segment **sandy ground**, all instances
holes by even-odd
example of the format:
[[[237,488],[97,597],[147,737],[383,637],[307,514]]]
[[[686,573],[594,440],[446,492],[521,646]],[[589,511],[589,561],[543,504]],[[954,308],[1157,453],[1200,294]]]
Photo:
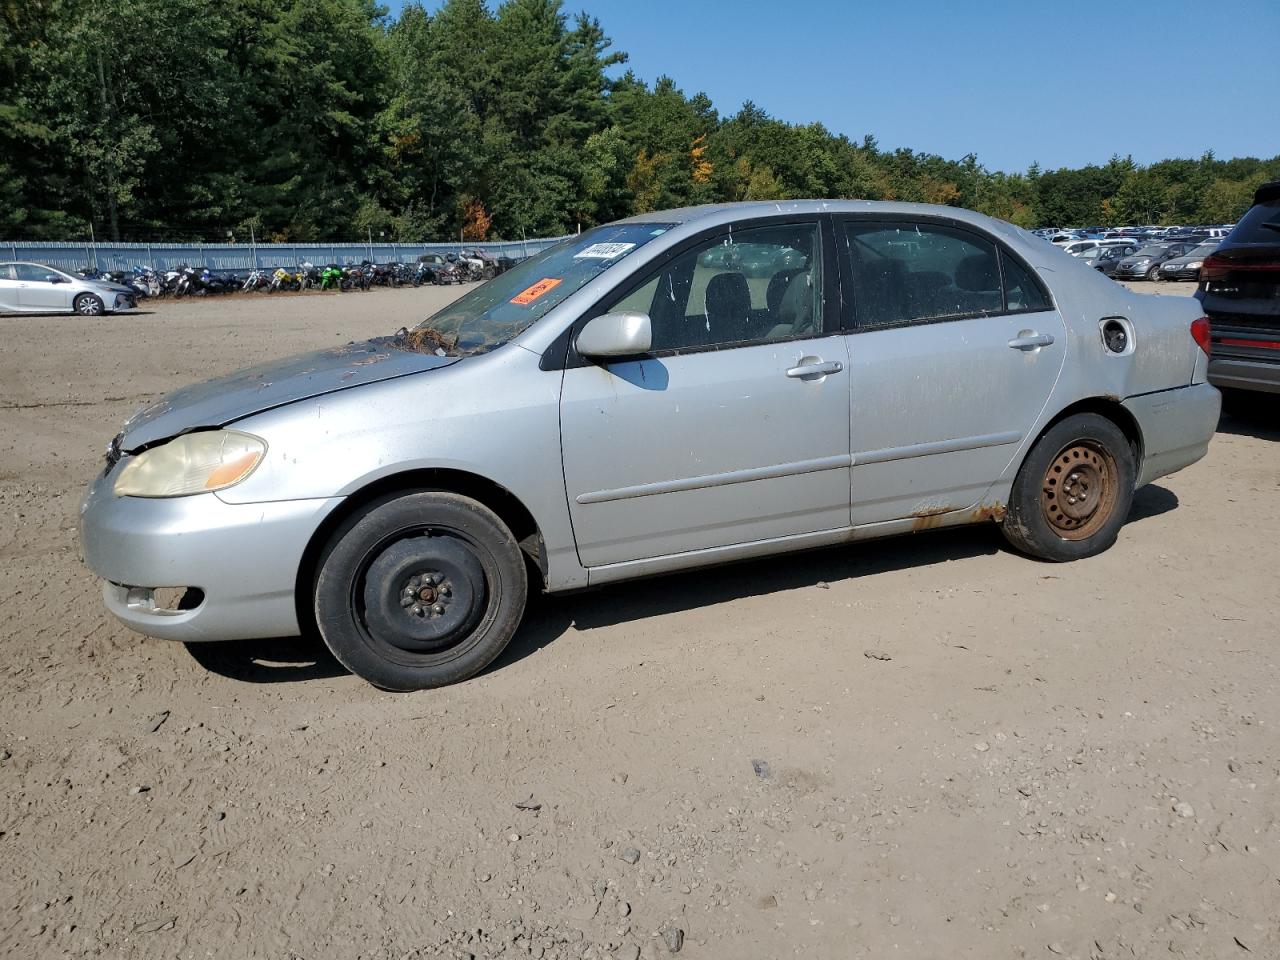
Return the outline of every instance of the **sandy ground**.
[[[683,955],[708,958],[1280,957],[1280,703],[1276,651],[1280,546],[1280,428],[1270,412],[1225,420],[1206,460],[1141,492],[1117,545],[1103,556],[1063,567],[1036,563],[1007,552],[993,528],[940,532],[537,601],[509,651],[483,676],[454,688],[413,695],[385,695],[343,672],[315,643],[271,641],[195,648],[137,637],[106,617],[75,540],[77,499],[120,421],[160,392],[261,359],[396,329],[455,291],[421,290],[172,303],[127,319],[0,318],[0,670],[0,954],[22,957],[622,957]]]

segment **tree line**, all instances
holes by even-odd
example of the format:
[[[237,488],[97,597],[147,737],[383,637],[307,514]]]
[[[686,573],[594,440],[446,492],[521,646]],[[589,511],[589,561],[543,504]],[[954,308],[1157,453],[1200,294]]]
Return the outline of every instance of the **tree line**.
[[[891,199],[966,206],[1024,226],[1232,221],[1246,209],[1256,184],[1280,176],[1280,158],[1170,159],[1143,167],[1117,155],[1104,165],[1010,173],[988,170],[971,154],[957,160],[832,133],[820,123],[794,124],[775,119],[749,101],[723,116],[704,93],[688,95],[668,76],[650,85],[629,71],[597,18],[567,15],[560,0],[508,0],[492,10],[484,0],[448,0],[434,13],[411,1],[397,16],[366,0],[0,0],[0,237],[11,239],[170,239],[260,239],[286,242],[373,237],[404,242],[549,236],[638,212],[715,201],[809,197]]]

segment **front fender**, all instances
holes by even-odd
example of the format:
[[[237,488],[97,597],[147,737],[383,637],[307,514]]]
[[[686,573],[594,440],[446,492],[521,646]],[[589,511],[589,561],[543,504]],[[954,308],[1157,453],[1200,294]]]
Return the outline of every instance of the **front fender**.
[[[300,401],[240,420],[234,426],[268,441],[267,457],[247,480],[218,494],[230,504],[348,496],[389,477],[407,472],[444,469],[474,474],[511,492],[533,516],[546,545],[550,584],[554,590],[575,585],[580,571],[570,526],[562,471],[559,428],[560,371],[539,371],[537,356],[510,344],[490,354],[413,377],[377,383]]]

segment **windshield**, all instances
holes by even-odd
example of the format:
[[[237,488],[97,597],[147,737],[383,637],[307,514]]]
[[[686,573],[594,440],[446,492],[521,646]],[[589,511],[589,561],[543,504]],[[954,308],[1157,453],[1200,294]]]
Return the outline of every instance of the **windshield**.
[[[1208,255],[1217,249],[1219,243],[1208,243],[1198,246],[1185,255],[1187,257],[1203,257]]]
[[[1162,255],[1166,252],[1166,247],[1159,245],[1147,245],[1138,250],[1135,256],[1143,256],[1150,257]]]
[[[466,355],[486,352],[506,343],[591,280],[646,243],[668,231],[673,224],[633,223],[598,227],[560,243],[519,264],[459,298],[401,337],[410,348],[451,355]]]

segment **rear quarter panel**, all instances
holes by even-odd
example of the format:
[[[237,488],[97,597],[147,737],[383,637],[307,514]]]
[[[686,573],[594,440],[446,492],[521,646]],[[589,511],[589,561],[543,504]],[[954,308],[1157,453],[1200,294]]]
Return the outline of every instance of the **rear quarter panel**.
[[[1190,336],[1191,323],[1202,314],[1197,301],[1190,297],[1137,294],[1072,258],[1052,251],[1035,250],[1029,259],[1050,288],[1067,328],[1069,340],[1064,369],[1048,411],[1050,416],[1079,400],[1095,397],[1123,400],[1127,397],[1189,385],[1197,372],[1197,356],[1204,356]],[[1119,316],[1130,322],[1133,332],[1129,348],[1121,355],[1107,351],[1101,333],[1101,321]]]
[[[999,501],[1006,497],[1016,473],[1039,433],[1064,410],[1084,400],[1103,399],[1115,402],[1204,382],[1207,367],[1205,357],[1190,335],[1191,323],[1202,314],[1197,301],[1189,297],[1136,294],[1080,261],[1011,226],[1003,225],[1006,240],[1035,268],[1050,290],[1067,329],[1068,342],[1062,371],[1039,421],[987,498]],[[1105,348],[1100,323],[1111,316],[1126,319],[1132,330],[1129,346],[1123,354],[1113,354]],[[1131,406],[1141,430],[1143,405]]]

